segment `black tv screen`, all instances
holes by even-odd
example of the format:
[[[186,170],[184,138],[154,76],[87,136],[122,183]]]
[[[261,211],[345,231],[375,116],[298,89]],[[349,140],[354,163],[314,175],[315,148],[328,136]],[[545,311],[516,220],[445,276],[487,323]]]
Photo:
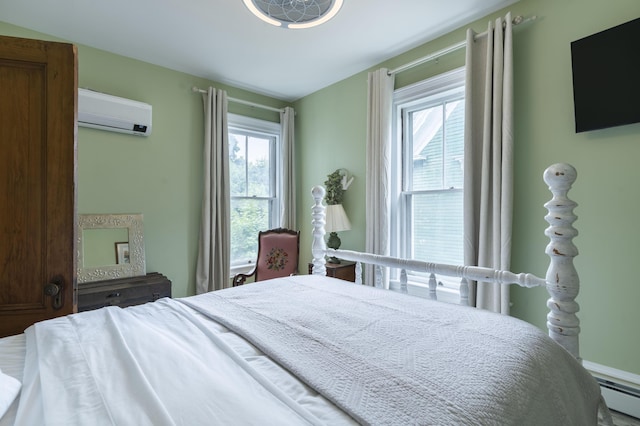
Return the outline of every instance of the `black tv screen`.
[[[631,21],[578,40],[571,43],[574,104],[576,132],[581,132],[640,122],[640,18]]]

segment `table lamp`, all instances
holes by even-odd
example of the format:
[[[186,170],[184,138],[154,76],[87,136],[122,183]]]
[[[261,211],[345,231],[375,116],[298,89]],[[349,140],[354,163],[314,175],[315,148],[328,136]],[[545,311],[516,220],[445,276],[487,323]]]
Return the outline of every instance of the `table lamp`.
[[[327,247],[334,249],[339,249],[341,242],[336,232],[346,231],[351,229],[351,225],[343,207],[342,204],[326,205],[326,219],[325,230],[330,233],[327,243]],[[339,259],[333,256],[326,260],[330,263],[340,263]]]

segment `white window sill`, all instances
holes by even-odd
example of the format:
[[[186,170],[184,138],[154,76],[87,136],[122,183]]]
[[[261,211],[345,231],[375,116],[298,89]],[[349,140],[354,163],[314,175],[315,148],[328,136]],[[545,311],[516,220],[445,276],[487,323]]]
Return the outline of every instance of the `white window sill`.
[[[438,286],[436,289],[437,300],[442,302],[456,304],[460,304],[460,294],[458,290],[442,286]],[[409,295],[429,299],[429,288],[427,284],[409,281],[407,284],[407,290]],[[396,280],[392,280],[390,283],[390,289],[396,291],[400,292],[400,282]]]
[[[235,265],[231,266],[230,271],[230,276],[232,277],[238,274],[246,274],[250,272],[254,269],[255,265],[254,263],[249,263],[247,264],[239,265]]]

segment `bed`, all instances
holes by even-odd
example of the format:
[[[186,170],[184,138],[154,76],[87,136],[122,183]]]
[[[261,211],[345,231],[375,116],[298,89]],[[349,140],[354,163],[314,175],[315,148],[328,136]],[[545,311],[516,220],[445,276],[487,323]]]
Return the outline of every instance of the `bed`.
[[[554,196],[547,206],[550,266],[545,278],[483,268],[444,265],[329,249],[324,244],[323,188],[313,189],[313,275],[290,276],[179,299],[167,299],[127,308],[110,307],[35,323],[21,334],[0,339],[0,425],[298,425],[302,424],[349,425],[355,424],[438,425],[597,425],[599,417],[612,424],[597,383],[580,364],[576,297],[579,284],[572,260],[577,252],[571,240],[576,233],[572,226],[574,203],[565,196],[576,176],[573,167],[561,163],[545,170],[545,179]],[[550,294],[549,335],[518,319],[465,306],[467,280],[547,287]],[[324,276],[325,255],[358,261],[357,280],[362,278],[361,262],[378,264],[377,277],[388,267],[400,268],[400,293],[383,289],[380,278],[372,288]],[[403,294],[409,269],[462,278],[462,306]]]

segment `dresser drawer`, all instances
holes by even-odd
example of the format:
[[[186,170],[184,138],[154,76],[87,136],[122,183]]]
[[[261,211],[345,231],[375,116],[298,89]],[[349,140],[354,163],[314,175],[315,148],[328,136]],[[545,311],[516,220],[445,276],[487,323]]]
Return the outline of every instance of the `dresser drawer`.
[[[96,309],[107,306],[113,306],[126,307],[151,302],[163,297],[171,297],[171,282],[164,275],[157,273],[150,273],[145,276],[106,280],[80,284],[78,291],[78,312]]]

